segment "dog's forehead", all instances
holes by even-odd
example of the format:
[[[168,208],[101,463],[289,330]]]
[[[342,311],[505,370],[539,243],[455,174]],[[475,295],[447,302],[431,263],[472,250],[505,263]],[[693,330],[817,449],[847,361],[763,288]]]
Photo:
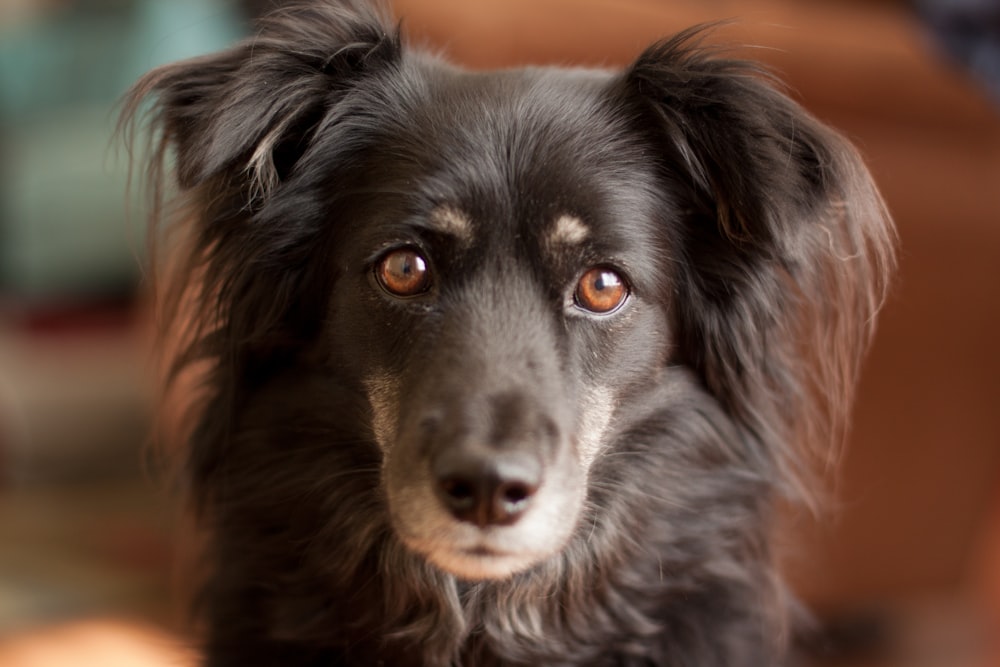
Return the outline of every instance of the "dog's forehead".
[[[648,217],[653,183],[649,158],[627,120],[628,112],[614,102],[614,74],[601,70],[529,69],[482,73],[432,67],[425,70],[409,106],[396,122],[406,137],[394,150],[399,154],[410,151],[408,163],[419,166],[411,179],[428,202],[427,225],[465,241],[504,230],[530,236],[548,248],[568,247],[597,239],[614,230],[616,221]]]

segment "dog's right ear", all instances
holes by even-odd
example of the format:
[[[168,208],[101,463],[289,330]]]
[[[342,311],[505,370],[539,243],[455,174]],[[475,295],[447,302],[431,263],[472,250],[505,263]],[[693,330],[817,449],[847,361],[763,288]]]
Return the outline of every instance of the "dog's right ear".
[[[378,8],[363,0],[324,1],[284,7],[259,22],[257,35],[227,51],[163,66],[150,72],[135,85],[126,100],[124,118],[127,122],[148,98],[155,98],[152,113],[159,157],[172,150],[178,185],[186,191],[220,175],[231,176],[242,182],[226,181],[229,186],[245,187],[252,200],[264,199],[289,173],[308,146],[312,132],[326,111],[360,78],[396,62],[400,55],[400,35]]]

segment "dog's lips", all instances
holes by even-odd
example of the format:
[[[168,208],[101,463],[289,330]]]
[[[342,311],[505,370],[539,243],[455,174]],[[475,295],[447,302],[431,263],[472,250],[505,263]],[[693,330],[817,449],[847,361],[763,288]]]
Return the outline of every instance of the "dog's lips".
[[[434,540],[422,539],[412,535],[408,536],[402,535],[404,543],[437,567],[461,579],[470,580],[494,580],[505,579],[518,572],[528,568],[544,559],[549,553],[540,553],[534,550],[510,548],[497,543],[502,541],[502,535],[496,534],[496,530],[488,530],[473,537],[466,535],[464,539]]]
[[[419,540],[406,540],[419,551],[426,553],[441,552],[457,557],[507,559],[523,559],[529,554],[510,548],[506,548],[499,544],[502,538],[493,531],[488,530],[469,540],[458,539],[450,542],[444,542]]]
[[[510,555],[485,546],[479,546],[464,550],[465,553],[472,556],[485,557]]]
[[[470,548],[458,549],[457,553],[469,558],[511,562],[524,560],[527,555],[496,548],[485,544],[481,544]]]
[[[526,554],[500,550],[482,544],[472,547],[453,550],[438,550],[428,555],[429,559],[440,568],[462,579],[475,580],[504,579],[534,564],[538,560]]]

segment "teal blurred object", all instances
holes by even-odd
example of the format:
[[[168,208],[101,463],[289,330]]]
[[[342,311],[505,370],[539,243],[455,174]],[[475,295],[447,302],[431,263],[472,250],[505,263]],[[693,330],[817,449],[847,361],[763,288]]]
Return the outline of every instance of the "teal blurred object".
[[[58,11],[0,27],[0,297],[29,305],[120,295],[134,289],[139,273],[143,242],[141,210],[126,201],[128,161],[124,147],[113,144],[117,101],[131,83],[155,65],[227,47],[244,33],[244,23],[234,3],[217,0],[80,0],[62,4]]]

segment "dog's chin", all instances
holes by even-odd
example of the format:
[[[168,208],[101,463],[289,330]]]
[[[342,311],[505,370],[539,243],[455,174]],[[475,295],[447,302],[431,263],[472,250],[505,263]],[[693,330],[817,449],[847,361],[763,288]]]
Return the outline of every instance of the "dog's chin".
[[[530,568],[538,563],[540,559],[536,556],[516,553],[506,553],[482,547],[465,550],[435,549],[421,553],[429,563],[461,580],[476,581],[503,580]]]
[[[554,556],[562,550],[570,533],[562,534],[549,533],[543,536],[515,527],[496,527],[483,530],[459,523],[439,527],[430,533],[410,531],[396,523],[396,533],[406,547],[435,567],[460,579],[469,581],[502,580],[529,569]]]

